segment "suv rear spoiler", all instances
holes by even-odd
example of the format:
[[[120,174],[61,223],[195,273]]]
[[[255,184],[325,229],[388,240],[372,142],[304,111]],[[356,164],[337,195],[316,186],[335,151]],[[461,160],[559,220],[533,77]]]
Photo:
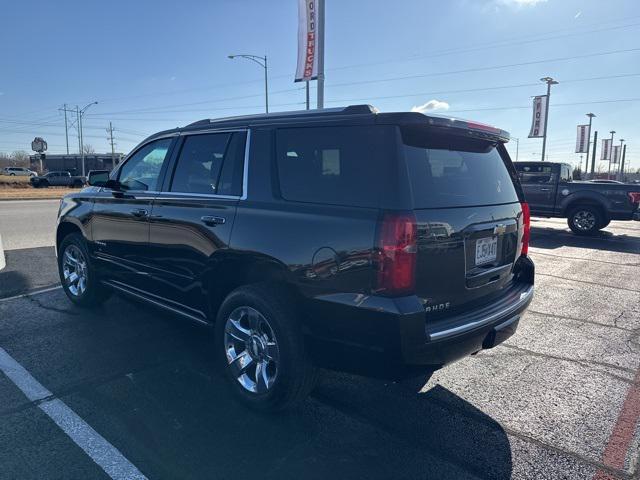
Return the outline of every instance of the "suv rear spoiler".
[[[472,136],[489,140],[495,140],[506,143],[510,140],[510,135],[507,131],[488,125],[481,123],[454,118],[430,116],[425,115],[428,124],[435,127],[442,128],[460,130],[465,130]]]

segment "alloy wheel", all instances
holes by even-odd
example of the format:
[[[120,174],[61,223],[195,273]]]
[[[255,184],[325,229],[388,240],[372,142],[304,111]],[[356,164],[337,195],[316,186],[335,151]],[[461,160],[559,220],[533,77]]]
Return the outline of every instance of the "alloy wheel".
[[[225,354],[231,372],[243,388],[249,392],[261,394],[268,392],[273,386],[278,374],[279,360],[279,349],[275,335],[272,328],[266,318],[257,310],[248,306],[242,306],[233,310],[226,320],[224,338]]]
[[[595,216],[592,212],[585,210],[580,210],[574,214],[573,221],[574,225],[581,231],[589,231],[593,229],[596,224],[596,220]]]
[[[86,291],[88,276],[88,266],[85,257],[80,248],[72,244],[67,246],[63,254],[62,265],[63,275],[66,287],[71,294],[76,297],[80,296]]]

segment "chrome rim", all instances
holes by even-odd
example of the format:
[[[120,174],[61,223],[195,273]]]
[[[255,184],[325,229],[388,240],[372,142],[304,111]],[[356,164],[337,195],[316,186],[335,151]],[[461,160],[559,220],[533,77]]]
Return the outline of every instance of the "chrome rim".
[[[243,306],[232,311],[226,321],[224,338],[226,358],[232,373],[245,390],[254,393],[265,393],[272,388],[278,374],[279,350],[273,330],[264,316],[254,308]]]
[[[574,216],[573,220],[574,224],[579,230],[583,231],[587,231],[593,229],[595,225],[596,221],[595,216],[592,212],[588,211],[578,211]]]
[[[69,292],[74,296],[79,296],[83,294],[87,288],[88,270],[87,262],[80,248],[74,245],[68,245],[63,254],[62,267],[65,284]]]

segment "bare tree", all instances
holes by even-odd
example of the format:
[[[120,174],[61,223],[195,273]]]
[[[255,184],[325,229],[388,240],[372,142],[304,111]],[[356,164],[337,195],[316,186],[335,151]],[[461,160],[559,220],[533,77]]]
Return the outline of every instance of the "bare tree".
[[[13,166],[29,167],[29,155],[26,151],[22,150],[17,150],[12,153],[10,157]]]
[[[83,147],[83,151],[85,155],[90,154],[94,154],[95,152],[95,150],[93,146],[89,144],[84,144]]]
[[[12,166],[12,161],[10,157],[7,153],[3,152],[0,152],[0,168],[4,168],[7,167]]]

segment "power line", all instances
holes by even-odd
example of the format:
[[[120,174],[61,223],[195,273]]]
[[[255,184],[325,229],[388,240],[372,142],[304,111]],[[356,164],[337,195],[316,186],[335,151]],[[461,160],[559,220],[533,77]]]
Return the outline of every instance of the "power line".
[[[450,75],[464,73],[468,73],[480,71],[485,71],[523,66],[538,64],[549,62],[558,62],[616,54],[624,53],[628,53],[640,51],[640,48],[633,48],[629,49],[615,50],[610,51],[554,58],[508,64],[497,65],[439,72],[401,76],[384,79],[368,80],[330,84],[331,87],[336,87],[356,85],[378,83],[417,78],[423,78],[437,76]]]

